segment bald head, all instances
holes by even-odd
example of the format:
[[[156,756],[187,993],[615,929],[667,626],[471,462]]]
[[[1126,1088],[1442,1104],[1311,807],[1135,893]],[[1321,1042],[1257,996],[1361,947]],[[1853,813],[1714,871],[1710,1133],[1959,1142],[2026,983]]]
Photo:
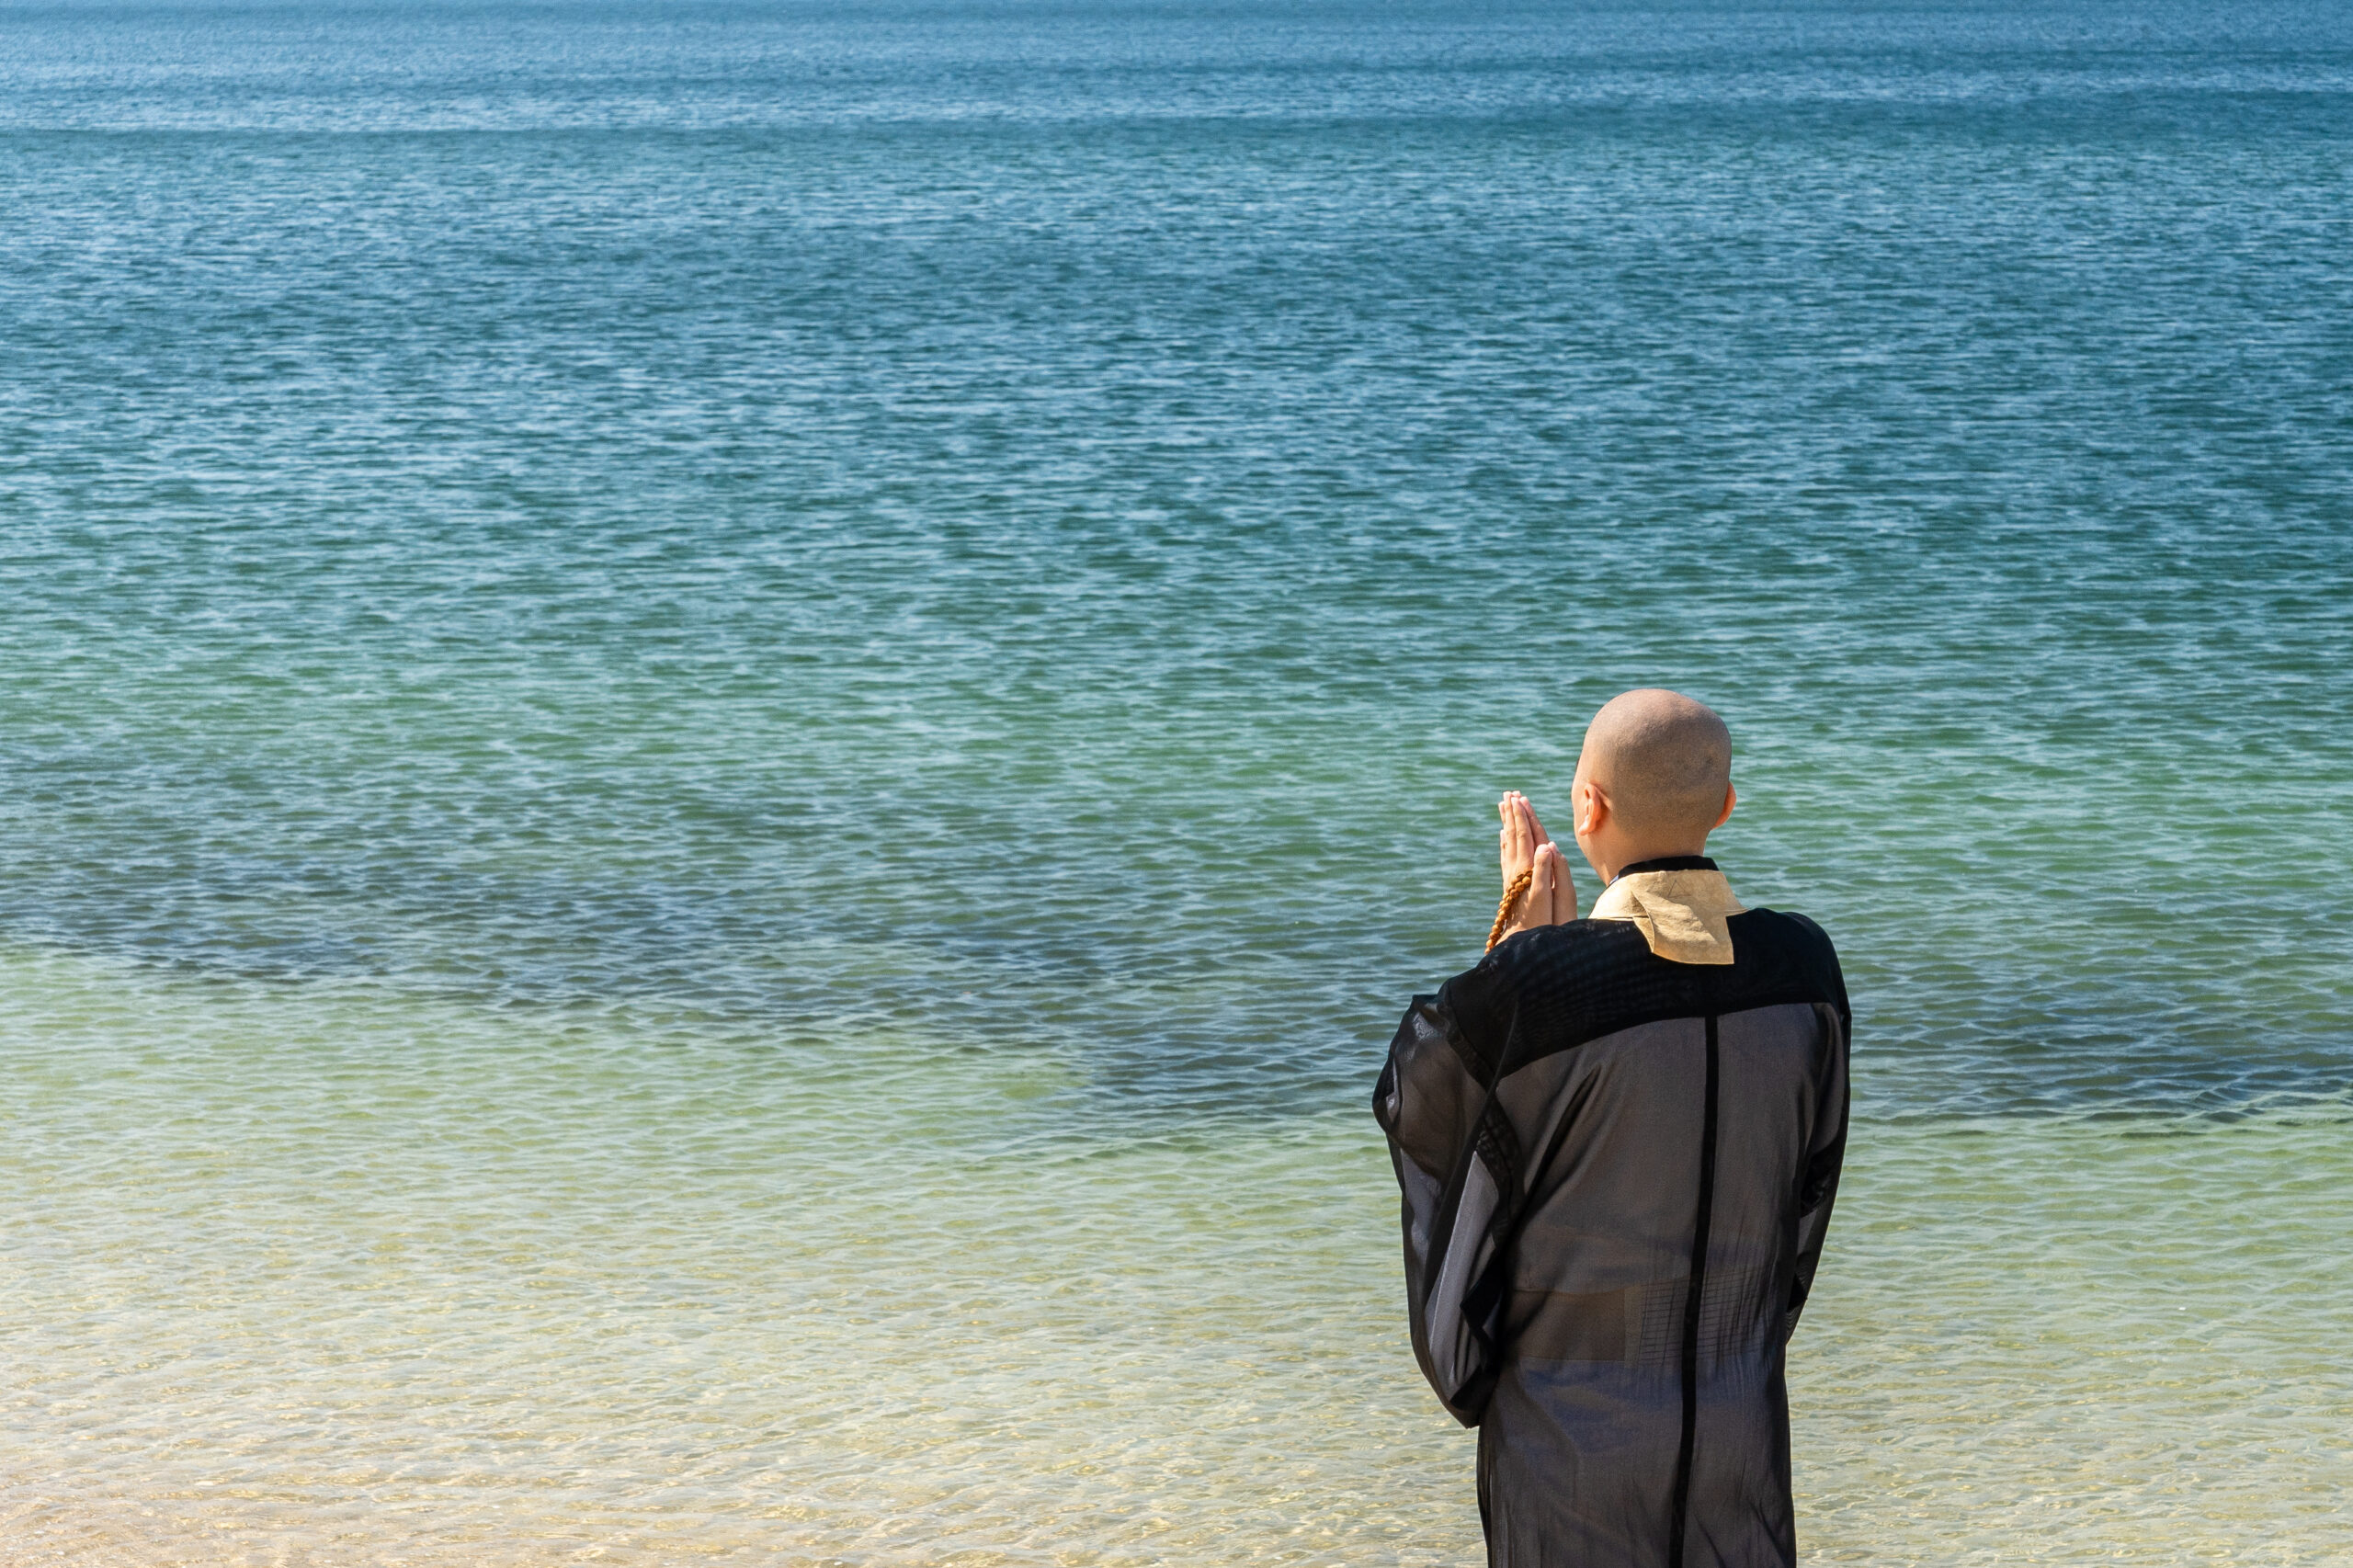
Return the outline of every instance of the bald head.
[[[1578,767],[1578,780],[1598,786],[1626,832],[1657,845],[1700,845],[1726,812],[1731,745],[1727,726],[1714,711],[1688,697],[1665,689],[1647,688],[1626,692],[1603,706],[1587,727]]]

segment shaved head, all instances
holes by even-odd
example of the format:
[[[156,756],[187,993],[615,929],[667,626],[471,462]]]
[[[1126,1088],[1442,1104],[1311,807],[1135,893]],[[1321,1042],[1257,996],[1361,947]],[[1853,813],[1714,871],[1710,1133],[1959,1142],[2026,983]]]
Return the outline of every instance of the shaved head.
[[[1731,749],[1728,728],[1714,711],[1689,698],[1667,689],[1647,688],[1625,692],[1608,702],[1596,715],[1586,733],[1577,777],[1598,787],[1627,830],[1647,839],[1703,841],[1726,810]]]

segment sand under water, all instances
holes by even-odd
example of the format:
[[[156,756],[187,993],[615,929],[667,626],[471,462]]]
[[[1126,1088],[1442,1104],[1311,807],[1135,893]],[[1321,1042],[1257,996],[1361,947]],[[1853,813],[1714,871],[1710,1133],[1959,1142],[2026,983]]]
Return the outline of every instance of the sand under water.
[[[893,1034],[718,1047],[662,1015],[420,1006],[370,992],[176,977],[21,950],[5,960],[8,1222],[0,1345],[0,1535],[14,1563],[1148,1562],[1458,1563],[1478,1556],[1472,1444],[1422,1390],[1403,1331],[1387,1157],[1361,1115],[1198,1122],[1174,1131],[1074,1132],[1038,1112],[1066,1085],[1066,1062]],[[1807,1562],[2327,1562],[2353,1551],[2344,1427],[2353,1379],[2337,1346],[2353,1267],[2343,1107],[2232,1117],[1862,1119],[1830,1263],[1792,1354],[1798,1489]]]

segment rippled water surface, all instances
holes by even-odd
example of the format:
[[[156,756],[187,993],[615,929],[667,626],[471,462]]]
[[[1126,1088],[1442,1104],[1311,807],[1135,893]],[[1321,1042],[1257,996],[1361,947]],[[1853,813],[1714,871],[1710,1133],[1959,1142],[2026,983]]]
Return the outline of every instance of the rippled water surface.
[[[2347,1557],[2346,1206],[2353,762],[2353,22],[2335,7],[2004,6],[1966,10],[616,6],[0,6],[0,1030],[10,1137],[0,1157],[0,1542],[12,1562],[1449,1562],[1475,1551],[1467,1446],[1419,1388],[1404,1346],[1385,1171],[1360,1100],[1400,1005],[1470,959],[1492,909],[1492,800],[1507,786],[1558,802],[1585,717],[1626,685],[1677,685],[1727,713],[1744,804],[1715,848],[1745,899],[1814,914],[1840,941],[1859,1016],[1859,1161],[1796,1361],[1802,1544],[1823,1562],[2328,1562]]]

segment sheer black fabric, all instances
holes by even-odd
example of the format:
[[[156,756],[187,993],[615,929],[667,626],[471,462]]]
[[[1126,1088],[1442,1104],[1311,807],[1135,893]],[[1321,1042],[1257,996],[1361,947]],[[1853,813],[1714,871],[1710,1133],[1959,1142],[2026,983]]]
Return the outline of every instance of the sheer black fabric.
[[[1405,1266],[1414,1346],[1434,1391],[1459,1421],[1481,1427],[1479,1485],[1491,1562],[1511,1568],[1794,1563],[1783,1353],[1812,1282],[1833,1202],[1847,1131],[1848,1006],[1834,949],[1804,917],[1757,909],[1731,916],[1733,964],[1683,965],[1657,956],[1627,923],[1584,921],[1521,933],[1406,1011],[1373,1097],[1403,1192]]]

